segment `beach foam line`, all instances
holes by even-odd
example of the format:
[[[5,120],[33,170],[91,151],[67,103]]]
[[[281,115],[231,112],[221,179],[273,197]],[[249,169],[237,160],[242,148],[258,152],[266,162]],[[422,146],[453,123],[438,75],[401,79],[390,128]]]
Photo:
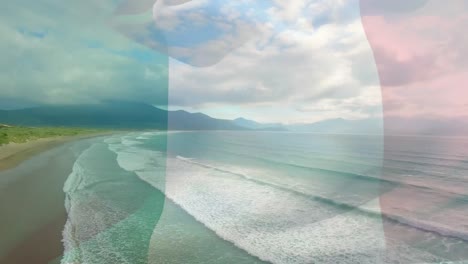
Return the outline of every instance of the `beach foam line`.
[[[410,219],[396,215],[378,211],[370,210],[360,206],[342,202],[319,195],[307,193],[276,184],[258,180],[246,174],[198,162],[194,159],[179,155],[175,157],[184,162],[188,162],[202,167],[233,175],[263,185],[268,185],[283,191],[289,192],[312,199],[331,206],[335,206],[345,210],[356,210],[373,217],[383,217],[388,220],[412,227],[420,230],[460,239],[468,242],[468,232],[457,230],[448,226],[418,219]],[[131,148],[142,142],[135,143],[131,138],[136,135],[130,135],[122,138],[121,139],[122,148],[126,151],[120,151],[118,158],[119,164],[123,164],[122,168],[134,171],[151,170],[154,165],[155,159],[159,159],[163,157],[162,153],[138,148]],[[393,184],[396,186],[409,186],[424,189],[433,189],[429,187],[389,180],[385,180],[374,177],[352,173],[317,168],[313,168],[289,163],[284,164],[305,169],[316,170],[320,172],[333,173],[337,173],[344,176],[357,178],[367,180]],[[461,194],[456,193],[451,193],[441,188],[439,189],[435,188],[434,190],[442,192],[450,196]],[[278,161],[256,157],[256,158],[265,160],[267,162],[278,162]],[[115,144],[113,151],[118,151]],[[131,152],[138,155],[128,155]],[[159,161],[159,166],[164,166]],[[467,197],[461,196],[460,200]],[[158,132],[153,135],[158,135]]]
[[[65,249],[62,263],[145,263],[147,259],[147,249],[151,235],[159,217],[164,204],[164,195],[145,182],[139,179],[136,174],[123,170],[116,159],[118,156],[111,148],[116,150],[132,148],[121,144],[116,144],[117,140],[107,140],[112,145],[102,141],[94,144],[80,155],[75,162],[72,172],[64,189],[66,196],[65,203],[69,217],[63,230],[63,242]],[[131,168],[138,170],[139,166]],[[139,151],[136,156],[141,156]],[[149,155],[154,158],[154,153]]]
[[[468,230],[464,231],[452,228],[448,226],[418,219],[411,219],[396,215],[383,212],[369,208],[364,207],[364,204],[357,206],[332,199],[327,198],[323,196],[307,193],[306,193],[276,184],[258,180],[250,176],[221,168],[198,162],[193,159],[180,156],[177,156],[177,159],[210,169],[244,178],[246,180],[254,182],[258,184],[271,186],[280,190],[293,193],[297,195],[306,197],[328,205],[335,206],[347,210],[355,210],[377,218],[383,217],[388,220],[395,222],[424,231],[434,233],[441,235],[460,239],[468,242]]]
[[[208,228],[214,231],[217,235],[263,260],[275,263],[304,263],[317,262],[352,263],[377,263],[382,262],[379,255],[384,247],[385,238],[380,218],[380,212],[371,208],[355,207],[319,196],[314,199],[297,191],[293,192],[284,186],[258,181],[248,175],[198,162],[193,159],[181,156],[167,159],[162,154],[157,156],[138,146],[126,146],[122,144],[110,144],[109,148],[123,158],[118,158],[120,166],[124,169],[135,172],[142,179],[165,193],[166,197],[179,206]],[[168,163],[167,167],[155,165],[153,161]],[[412,248],[411,254],[427,254]],[[328,203],[337,206],[323,206]],[[362,260],[363,254],[368,259]],[[149,158],[152,154],[154,159]]]
[[[325,230],[315,226],[319,223],[331,219],[345,212],[338,208],[325,208],[319,203],[306,197],[293,194],[266,184],[251,181],[237,175],[233,178],[233,174],[204,167],[200,170],[192,167],[191,163],[188,167],[172,158],[168,162],[168,169],[166,193],[168,197],[203,224],[215,232],[221,237],[263,260],[275,263],[309,263],[318,256],[317,252],[332,254],[343,251],[353,254],[362,249],[353,247],[353,243],[345,243],[334,248],[329,248],[332,241],[325,242],[327,246],[322,243],[315,243],[315,250],[309,246],[314,238],[325,238],[319,230]],[[329,232],[333,224],[323,225]],[[351,226],[356,227],[357,222],[353,222]]]
[[[212,186],[213,183],[207,182],[203,185],[193,184],[186,182],[179,182],[173,177],[174,173],[186,180],[205,179],[204,175],[187,175],[194,173],[193,169],[185,169],[169,172],[165,180],[155,176],[154,171],[141,169],[146,162],[140,163],[140,166],[126,162],[121,162],[125,159],[121,158],[119,165],[126,170],[135,170],[138,176],[166,194],[166,196],[205,226],[217,233],[219,237],[231,242],[238,247],[245,250],[251,254],[264,260],[279,263],[286,263],[286,259],[290,259],[291,253],[285,254],[277,247],[275,251],[282,256],[276,256],[284,260],[275,260],[266,256],[264,252],[268,254],[269,250],[264,251],[271,246],[267,244],[259,246],[251,245],[256,238],[252,237],[245,242],[241,238],[255,233],[256,218],[248,212],[253,210],[242,210],[245,196],[241,194],[242,202],[237,199],[231,200],[232,202],[218,196],[216,185],[220,183],[221,177],[214,181],[215,186]],[[112,147],[118,155],[134,155],[146,160],[151,153],[146,152],[140,153],[136,152],[138,147],[133,146],[131,147],[121,145]],[[232,226],[232,223],[244,219],[252,223],[255,227]],[[239,184],[245,186],[245,184],[252,186],[252,183],[243,180],[233,179]],[[208,191],[208,193],[198,190],[190,188],[196,185],[200,187],[205,186],[204,190]],[[234,210],[225,211],[222,207],[231,206],[235,204]],[[294,212],[297,214],[304,213],[300,208],[295,208]],[[282,230],[276,226],[264,228],[275,230]],[[286,212],[283,216],[290,219],[291,215]],[[298,258],[296,262],[288,262],[291,263],[305,263]],[[314,210],[313,214],[320,210],[320,207],[314,206],[316,210]],[[296,217],[299,219],[307,219],[308,222],[310,217]],[[256,191],[249,192],[247,187],[246,191],[255,196]],[[285,210],[291,210],[291,207],[285,205]],[[250,199],[250,201],[256,200],[260,202],[264,199]],[[304,200],[306,203],[313,204],[312,201]],[[165,188],[167,180],[169,189]],[[254,184],[253,187],[258,188],[258,184]],[[277,192],[276,190],[270,188],[270,191]],[[259,209],[268,207],[262,205]],[[273,195],[276,199],[280,198],[276,195]],[[172,161],[177,161],[177,159],[169,159]],[[266,219],[278,219],[277,217],[271,218]],[[311,205],[305,207],[311,209]],[[175,168],[173,167],[167,169],[170,170]],[[209,193],[214,190],[216,193]],[[335,213],[328,213],[332,215]],[[269,232],[262,232],[266,234]]]

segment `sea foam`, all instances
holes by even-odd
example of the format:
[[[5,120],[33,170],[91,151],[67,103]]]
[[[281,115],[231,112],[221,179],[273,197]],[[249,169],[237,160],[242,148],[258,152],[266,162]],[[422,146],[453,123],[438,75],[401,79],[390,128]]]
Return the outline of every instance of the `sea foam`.
[[[384,247],[382,228],[378,219],[371,220],[358,214],[351,214],[338,208],[325,207],[319,202],[267,185],[245,180],[244,178],[205,166],[195,165],[191,159],[182,157],[176,158],[167,158],[166,177],[165,181],[155,176],[155,172],[149,169],[152,165],[154,171],[157,167],[153,162],[162,156],[122,141],[122,145],[110,145],[110,149],[116,151],[119,163],[124,169],[134,171],[143,179],[162,191],[173,201],[199,221],[225,239],[252,254],[264,260],[276,263],[309,263],[313,261],[336,259],[338,251],[342,255],[346,254],[350,264],[355,262],[351,256],[359,257],[364,254],[369,255],[367,263],[377,263],[380,257],[379,253]]]
[[[352,209],[340,206],[327,206],[321,201],[287,189],[292,186],[279,186],[254,179],[248,174],[199,162],[194,158],[179,156],[166,158],[163,153],[144,149],[127,138],[118,143],[109,144],[109,148],[118,155],[118,163],[123,169],[135,172],[139,177],[165,193],[167,197],[219,236],[263,260],[278,263],[376,263],[401,261],[402,257],[385,254],[385,249],[389,242],[385,240],[380,211],[376,202]],[[461,238],[466,236],[446,227],[416,220],[402,218],[397,215],[383,215],[393,221],[424,230]],[[403,257],[405,262],[414,262],[422,259],[438,260],[438,258],[426,252],[412,248],[400,250],[410,252]],[[401,248],[406,245],[397,245]]]

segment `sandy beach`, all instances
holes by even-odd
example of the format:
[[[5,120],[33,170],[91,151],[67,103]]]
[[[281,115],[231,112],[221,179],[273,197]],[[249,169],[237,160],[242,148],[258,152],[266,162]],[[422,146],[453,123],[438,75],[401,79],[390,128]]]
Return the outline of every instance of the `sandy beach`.
[[[0,241],[0,263],[16,264],[27,263],[59,263],[63,251],[62,232],[67,216],[64,206],[64,198],[63,185],[71,171],[74,162],[75,156],[68,143],[82,139],[99,136],[99,135],[84,135],[73,137],[60,137],[41,139],[21,144],[9,144],[0,147],[0,211],[2,216],[0,220],[0,233],[2,237]]]
[[[0,171],[6,170],[15,167],[23,161],[39,153],[52,148],[71,141],[76,140],[87,138],[93,136],[87,135],[79,135],[81,136],[63,137],[59,137],[43,138],[31,141],[24,143],[11,143],[4,145],[0,146]]]

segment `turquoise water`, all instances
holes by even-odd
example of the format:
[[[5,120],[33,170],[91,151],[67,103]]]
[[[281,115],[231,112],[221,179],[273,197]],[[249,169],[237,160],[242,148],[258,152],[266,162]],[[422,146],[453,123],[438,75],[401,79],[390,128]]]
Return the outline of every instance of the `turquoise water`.
[[[385,139],[380,136],[325,135],[259,132],[141,132],[98,139],[79,156],[64,188],[67,195],[65,203],[69,216],[64,232],[65,256],[61,263],[379,263],[435,263],[468,259],[467,228],[468,213],[466,172],[468,168],[466,139],[392,137]]]

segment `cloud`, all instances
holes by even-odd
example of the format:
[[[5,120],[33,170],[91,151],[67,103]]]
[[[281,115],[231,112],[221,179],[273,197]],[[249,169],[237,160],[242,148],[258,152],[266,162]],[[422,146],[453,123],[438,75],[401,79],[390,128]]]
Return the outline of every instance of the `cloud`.
[[[250,115],[259,115],[254,111],[263,111],[267,115],[271,111],[265,111],[265,106],[281,109],[294,114],[289,117],[289,122],[303,122],[317,120],[328,116],[353,118],[379,115],[380,108],[375,105],[371,107],[363,104],[360,110],[358,104],[349,105],[349,101],[357,101],[366,93],[375,96],[374,101],[380,100],[378,77],[372,55],[360,21],[358,6],[355,0],[353,10],[348,1],[336,1],[332,4],[325,1],[307,1],[303,0],[286,5],[280,1],[273,1],[272,5],[264,7],[265,12],[257,11],[255,19],[251,18],[244,31],[248,37],[242,39],[245,43],[236,47],[226,48],[223,43],[229,44],[236,43],[236,36],[224,34],[214,40],[210,39],[203,43],[181,49],[190,59],[180,59],[169,51],[169,55],[174,58],[170,64],[170,104],[200,110],[218,108],[222,105],[236,105],[250,110]],[[334,100],[335,110],[332,105],[326,114],[324,110],[319,111],[313,106],[325,104]],[[315,18],[308,15],[312,12],[330,15],[315,24]],[[276,122],[284,116],[261,116],[262,120]],[[205,59],[202,67],[195,61]],[[213,53],[218,60],[209,60]],[[244,22],[241,18],[230,24]],[[354,11],[354,16],[348,14]],[[181,15],[174,12],[174,16]],[[347,112],[342,109],[348,107]]]
[[[68,2],[49,0],[40,2],[13,1],[5,4],[2,14],[0,51],[2,55],[0,81],[0,96],[4,98],[17,98],[38,103],[83,103],[94,102],[105,99],[122,99],[144,101],[150,103],[167,104],[167,56],[137,44],[121,35],[110,27],[108,23],[115,8],[114,1],[76,1]]]
[[[218,117],[225,117],[225,113],[257,117],[260,121],[305,122],[332,117],[357,118],[379,115],[378,101],[380,97],[374,59],[361,24],[358,1],[322,0],[270,1],[257,1],[245,0],[229,2],[217,0],[165,1],[124,1],[120,6],[111,0],[95,2],[85,1],[71,3],[49,0],[44,3],[29,3],[27,9],[22,1],[8,3],[8,9],[14,11],[6,14],[0,32],[5,39],[0,45],[0,49],[7,59],[0,62],[2,90],[0,95],[6,98],[20,97],[25,100],[54,103],[89,102],[105,99],[130,99],[166,106],[168,93],[170,105],[207,112]],[[361,98],[374,96],[371,104]],[[221,109],[238,109],[237,113]],[[167,56],[172,58],[169,66]]]

